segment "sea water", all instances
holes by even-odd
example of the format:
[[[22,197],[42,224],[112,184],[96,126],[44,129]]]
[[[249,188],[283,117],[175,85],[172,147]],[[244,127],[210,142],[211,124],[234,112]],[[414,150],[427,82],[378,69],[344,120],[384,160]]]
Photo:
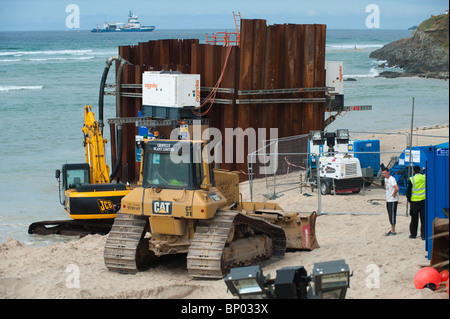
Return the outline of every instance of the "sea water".
[[[35,221],[69,219],[59,202],[58,185],[54,175],[63,163],[76,163],[85,162],[82,129],[84,121],[84,105],[90,104],[97,113],[100,80],[107,58],[118,54],[118,45],[133,45],[151,40],[175,38],[185,39],[195,38],[204,43],[207,35],[219,30],[156,30],[150,33],[92,33],[88,31],[0,32],[0,180],[0,243],[11,237],[29,245],[38,245],[71,239],[59,236],[27,235],[28,225]],[[415,110],[414,127],[449,123],[449,90],[448,81],[422,78],[401,78],[389,79],[376,77],[385,69],[380,67],[382,62],[369,58],[369,54],[374,50],[397,39],[409,37],[412,31],[394,30],[327,30],[326,60],[344,62],[344,79],[352,78],[357,81],[344,81],[345,106],[372,105],[372,111],[355,111],[342,113],[328,129],[347,128],[354,131],[393,131],[410,127],[412,98],[415,97]],[[115,117],[115,98],[105,96],[104,120]],[[114,83],[114,68],[111,68],[107,83]],[[107,145],[107,159],[110,160],[109,145]],[[105,138],[109,139],[109,130],[105,130]],[[393,66],[390,70],[401,71]]]

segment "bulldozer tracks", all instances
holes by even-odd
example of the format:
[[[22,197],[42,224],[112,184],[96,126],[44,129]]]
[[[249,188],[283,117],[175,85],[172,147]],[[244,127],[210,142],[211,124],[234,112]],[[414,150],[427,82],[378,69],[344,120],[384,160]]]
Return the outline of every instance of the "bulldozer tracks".
[[[265,259],[278,260],[284,256],[286,248],[286,237],[282,228],[258,217],[248,216],[236,211],[219,210],[213,219],[199,221],[190,245],[187,257],[187,268],[190,275],[195,278],[223,278],[231,267],[253,264]],[[140,249],[148,250],[148,243],[143,239],[146,230],[147,218],[134,215],[123,214],[119,212],[110,231],[105,247],[104,254],[105,265],[109,270],[124,273],[135,273],[139,271],[139,263]],[[245,227],[250,230],[251,235],[246,238],[234,239],[236,227]]]
[[[195,278],[223,278],[231,267],[250,264],[257,260],[271,258],[276,260],[281,259],[284,255],[286,247],[286,239],[285,234],[281,227],[272,224],[260,218],[248,216],[236,211],[219,210],[213,219],[207,220],[201,220],[198,224],[188,252],[187,261],[187,266],[189,274]],[[256,249],[248,250],[243,254],[227,259],[225,252],[227,242],[234,231],[234,227],[240,225],[246,225],[252,228],[255,233],[262,234],[258,237],[253,235],[252,239],[247,239],[246,245],[256,246]],[[270,237],[269,250],[266,244]]]
[[[109,270],[124,273],[135,273],[139,271],[138,266],[138,247],[144,234],[147,218],[139,216],[124,214],[119,212],[110,231],[104,250],[104,257],[105,265]]]

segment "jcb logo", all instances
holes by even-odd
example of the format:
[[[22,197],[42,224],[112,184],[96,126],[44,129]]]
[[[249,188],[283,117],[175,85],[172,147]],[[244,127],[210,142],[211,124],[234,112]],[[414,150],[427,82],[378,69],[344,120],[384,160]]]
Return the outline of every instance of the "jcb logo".
[[[107,212],[113,210],[114,206],[113,202],[109,200],[105,200],[99,199],[97,200],[99,209],[101,213]]]
[[[154,201],[152,202],[153,210],[153,214],[157,214],[170,215],[172,214],[172,202],[164,201]]]

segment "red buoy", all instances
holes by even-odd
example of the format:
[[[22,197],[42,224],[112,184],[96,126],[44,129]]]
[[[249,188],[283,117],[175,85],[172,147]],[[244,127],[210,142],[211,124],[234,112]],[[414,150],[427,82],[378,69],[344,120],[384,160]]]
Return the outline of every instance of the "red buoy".
[[[449,277],[449,272],[448,270],[444,270],[440,272],[441,280],[441,282],[445,282],[448,281]]]
[[[438,289],[439,286],[441,281],[441,277],[438,271],[435,269],[431,267],[425,267],[417,271],[417,272],[414,278],[414,283],[416,288],[419,289],[428,288],[434,291]]]

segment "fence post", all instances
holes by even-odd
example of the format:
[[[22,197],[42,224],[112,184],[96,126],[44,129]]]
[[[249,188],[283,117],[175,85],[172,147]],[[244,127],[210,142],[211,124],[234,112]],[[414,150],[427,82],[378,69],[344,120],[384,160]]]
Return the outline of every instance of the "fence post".
[[[317,182],[318,200],[318,215],[324,214],[323,213],[321,206],[321,189],[320,172],[319,159],[319,155],[315,154],[314,155],[314,156],[316,160],[316,168]]]
[[[253,152],[252,154],[249,154],[247,158],[248,162],[248,169],[249,179],[250,197],[250,201],[253,202],[253,183],[252,174],[253,176],[252,168],[253,170],[252,160],[251,156],[253,156]]]

